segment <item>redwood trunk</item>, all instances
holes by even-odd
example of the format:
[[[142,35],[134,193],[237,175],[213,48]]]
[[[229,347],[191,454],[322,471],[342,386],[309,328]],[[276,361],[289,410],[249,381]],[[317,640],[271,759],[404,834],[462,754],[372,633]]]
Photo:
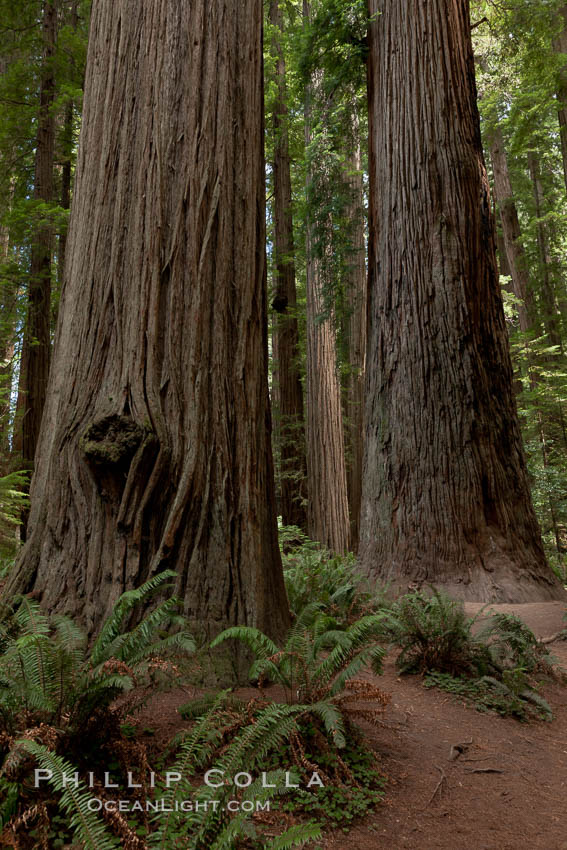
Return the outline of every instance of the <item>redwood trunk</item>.
[[[268,405],[262,59],[260,0],[146,0],[94,0],[92,11],[81,138],[53,368],[33,485],[29,540],[4,592],[35,590],[47,608],[79,615],[92,633],[121,593],[167,567],[178,571],[176,592],[184,601],[184,613],[208,635],[234,623],[254,625],[277,637],[288,627],[289,616],[278,548]]]
[[[71,201],[72,169],[74,146],[74,113],[75,109],[73,100],[69,99],[65,106],[63,125],[62,142],[61,196],[61,208],[69,210]],[[66,227],[59,232],[58,249],[58,281],[61,286],[64,274],[67,240],[67,231]],[[70,25],[72,29],[76,31],[78,24],[78,0],[72,0],[69,11]]]
[[[346,213],[350,222],[351,250],[346,277],[346,291],[348,316],[347,337],[349,369],[346,397],[346,425],[345,432],[347,452],[347,478],[350,521],[351,549],[356,552],[358,547],[361,492],[362,486],[363,434],[364,383],[366,340],[367,277],[364,229],[364,206],[360,143],[358,136],[358,126],[354,126],[353,151],[349,159],[350,173],[348,177],[349,205]]]
[[[21,421],[22,435],[22,455],[25,467],[33,468],[46,396],[50,360],[51,338],[51,268],[53,237],[51,226],[43,224],[34,232],[31,251],[27,317],[24,335],[22,363],[24,367],[21,384],[23,393],[23,413]],[[34,196],[36,200],[48,203],[53,201],[54,183],[53,179],[55,134],[55,123],[52,110],[55,94],[54,58],[56,38],[57,15],[55,0],[44,0],[42,29],[43,53],[35,159]]]
[[[273,203],[275,271],[275,294],[272,305],[276,313],[274,332],[274,353],[277,382],[280,458],[280,503],[283,524],[296,526],[307,531],[306,500],[306,470],[303,395],[299,366],[299,335],[296,308],[296,292],[288,122],[285,58],[277,31],[281,32],[283,24],[278,0],[270,0],[270,22],[277,29],[271,45],[275,66],[277,92],[273,113],[274,151],[273,168],[274,199]]]
[[[520,328],[524,333],[532,328],[535,309],[530,286],[525,253],[521,238],[521,231],[509,174],[503,135],[500,127],[495,127],[490,136],[490,153],[494,177],[494,192],[500,215],[505,250],[509,270],[512,280],[514,293],[521,303],[517,306]]]
[[[532,183],[535,208],[537,240],[540,258],[541,276],[541,283],[540,292],[544,326],[550,343],[562,349],[562,342],[559,327],[559,318],[557,309],[552,277],[554,262],[551,251],[546,225],[543,219],[545,212],[545,201],[543,187],[541,181],[539,161],[537,156],[532,150],[528,155],[528,166]]]
[[[365,450],[360,551],[363,568],[401,589],[431,582],[462,598],[483,601],[527,601],[560,598],[565,594],[545,561],[540,534],[531,501],[512,386],[513,377],[496,265],[493,219],[482,153],[467,0],[434,0],[424,5],[405,0],[370,0],[370,15],[381,13],[370,26],[370,261]]]
[[[349,549],[349,519],[343,429],[339,379],[336,362],[336,332],[333,312],[325,297],[325,269],[329,264],[324,255],[331,247],[320,234],[316,251],[314,212],[312,208],[307,214],[306,233],[307,344],[307,464],[309,501],[308,512],[309,536],[334,552],[343,553]],[[305,136],[308,163],[307,170],[307,195],[309,200],[312,177],[311,169],[318,163],[311,163],[309,150],[312,139],[312,102],[317,93],[321,96],[321,77],[318,71],[306,91]],[[303,8],[305,19],[309,17],[309,3],[304,0]],[[318,222],[319,228],[325,228],[326,222]]]

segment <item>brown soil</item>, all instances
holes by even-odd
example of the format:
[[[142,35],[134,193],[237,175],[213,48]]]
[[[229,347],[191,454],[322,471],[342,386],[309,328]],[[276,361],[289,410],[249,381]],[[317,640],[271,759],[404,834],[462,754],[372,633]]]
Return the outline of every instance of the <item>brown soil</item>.
[[[478,712],[439,690],[424,688],[419,677],[398,675],[393,655],[386,660],[385,673],[375,681],[392,697],[384,717],[384,728],[364,727],[370,745],[376,750],[388,781],[386,801],[348,833],[325,834],[324,850],[403,850],[561,850],[567,850],[567,688],[558,682],[549,682],[542,691],[555,712],[553,722],[521,723],[513,719]],[[189,691],[176,691],[156,698],[140,718],[140,725],[155,728],[158,743],[167,741],[183,724],[175,709],[192,696]],[[564,627],[562,603],[538,603],[519,605],[494,605],[493,609],[517,612],[540,638],[554,635]],[[558,640],[549,646],[561,666],[567,669],[567,643]],[[450,759],[452,745],[467,743],[458,759]],[[471,613],[483,606],[466,605]]]

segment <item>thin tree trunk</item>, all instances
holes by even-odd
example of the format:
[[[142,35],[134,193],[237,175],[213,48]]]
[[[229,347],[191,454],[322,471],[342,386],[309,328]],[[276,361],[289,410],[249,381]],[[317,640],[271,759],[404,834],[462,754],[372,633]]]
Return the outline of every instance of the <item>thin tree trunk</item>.
[[[145,0],[95,0],[92,7],[82,126],[65,273],[51,378],[34,479],[28,541],[3,593],[34,590],[47,609],[74,613],[93,633],[121,593],[167,567],[177,570],[176,592],[190,621],[208,636],[233,623],[253,625],[278,637],[288,628],[289,616],[277,539],[267,377],[267,320],[264,163],[263,159],[262,8],[261,0]]]
[[[370,15],[380,13],[370,26],[369,96],[370,134],[370,260],[365,447],[360,556],[363,568],[402,589],[431,582],[461,598],[483,601],[529,601],[564,597],[564,591],[547,565],[531,500],[512,385],[513,377],[496,263],[494,227],[480,135],[467,0],[434,0],[424,5],[405,0],[370,0]]]
[[[34,234],[31,251],[27,317],[25,325],[21,366],[23,371],[20,389],[22,399],[17,406],[22,410],[21,429],[22,460],[27,468],[33,469],[46,395],[50,360],[51,336],[51,265],[53,241],[52,227],[43,223]],[[53,201],[54,183],[53,179],[55,134],[55,123],[52,111],[55,95],[55,80],[53,63],[56,39],[57,14],[55,0],[44,0],[42,28],[43,52],[40,86],[38,124],[35,158],[34,185],[34,198],[47,204]]]
[[[520,299],[519,312],[520,329],[524,332],[531,332],[537,335],[540,330],[534,302],[531,295],[525,254],[521,239],[521,231],[510,179],[502,131],[498,126],[491,134],[490,151],[493,168],[496,200],[499,206],[506,252],[516,297]],[[543,412],[536,401],[536,414],[544,468],[550,467],[550,460],[547,435],[547,423]],[[535,389],[539,383],[537,374],[533,368],[533,355],[527,350],[526,361],[531,389]],[[550,515],[556,543],[560,538],[555,508],[553,499],[549,499]],[[558,416],[562,418],[561,410],[557,410]]]
[[[0,475],[5,475],[11,468],[10,458],[11,454],[10,436],[11,410],[11,392],[14,369],[15,339],[16,331],[16,310],[17,296],[15,287],[8,281],[4,281],[0,289],[0,314],[1,318],[0,331]],[[0,266],[8,262],[10,247],[10,241],[8,228],[0,225]]]
[[[564,64],[558,74],[556,86],[556,93],[558,105],[558,115],[560,134],[560,138],[565,186],[567,192],[567,64]],[[567,55],[567,5],[563,5],[558,11],[558,15],[560,24],[560,31],[553,42],[554,51],[560,54]]]
[[[283,22],[278,0],[270,0],[270,23],[276,28],[271,47],[275,63],[277,93],[273,113],[274,152],[273,169],[274,197],[274,243],[276,282],[272,306],[276,313],[274,332],[274,351],[276,355],[280,460],[280,504],[283,523],[307,530],[305,432],[303,405],[303,393],[299,365],[299,335],[296,311],[296,294],[291,185],[285,60],[280,40],[276,32],[282,32]]]
[[[346,278],[346,289],[348,316],[347,336],[349,369],[346,397],[346,416],[347,478],[350,518],[351,549],[356,553],[358,546],[360,508],[362,481],[363,437],[364,380],[366,341],[367,278],[364,227],[364,207],[360,144],[356,125],[353,151],[349,160],[350,173],[348,179],[351,201],[345,214],[350,222],[351,252]]]
[[[520,328],[524,333],[534,326],[535,310],[530,285],[525,253],[521,238],[521,231],[509,174],[503,136],[500,127],[496,127],[490,134],[490,153],[494,177],[494,192],[500,215],[505,251],[509,270],[512,280],[514,293],[519,300],[518,311]]]
[[[535,206],[537,237],[542,275],[540,292],[544,326],[550,343],[562,349],[562,342],[559,327],[559,320],[552,278],[552,269],[554,264],[545,223],[543,219],[545,212],[545,201],[537,155],[532,150],[528,155],[528,166],[532,183]]]
[[[72,177],[73,148],[74,144],[74,114],[75,108],[73,100],[69,99],[65,106],[63,125],[63,149],[61,177],[61,208],[70,210]],[[67,229],[63,228],[59,234],[58,247],[58,280],[61,287],[63,278],[66,255],[67,237]],[[78,0],[72,0],[70,5],[69,20],[72,29],[76,30],[78,23]]]
[[[308,524],[310,537],[336,553],[345,553],[349,547],[349,519],[340,387],[336,363],[336,335],[333,312],[326,302],[324,291],[324,259],[315,248],[313,212],[308,212],[306,227],[307,348],[307,466],[309,499]],[[312,135],[312,101],[321,87],[320,75],[307,86],[305,114],[305,141],[308,159]],[[313,177],[311,171],[312,165],[308,163],[306,180],[308,199]],[[309,2],[303,0],[304,19],[309,19]]]

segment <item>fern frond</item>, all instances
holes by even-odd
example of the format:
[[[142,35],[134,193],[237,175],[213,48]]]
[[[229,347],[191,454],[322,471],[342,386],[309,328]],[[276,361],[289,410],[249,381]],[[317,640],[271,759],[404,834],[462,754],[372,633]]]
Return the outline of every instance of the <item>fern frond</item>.
[[[198,719],[196,724],[180,747],[179,755],[170,771],[181,774],[182,781],[165,790],[163,797],[167,814],[166,819],[160,819],[158,828],[150,839],[150,843],[165,850],[169,847],[171,828],[176,821],[173,804],[197,769],[203,765],[211,755],[221,739],[221,731],[215,727],[215,719],[218,711],[225,701],[229,692],[225,690],[218,694],[208,712]]]
[[[323,722],[326,732],[335,746],[340,749],[346,747],[346,735],[343,718],[341,711],[332,703],[328,701],[321,701],[308,707],[309,712],[318,716]]]
[[[235,774],[241,764],[247,764],[249,769],[255,765],[260,764],[270,752],[276,750],[283,742],[288,740],[291,733],[296,727],[298,717],[305,712],[305,706],[273,703],[263,710],[257,715],[255,723],[245,727],[231,743],[218,763],[219,768],[223,769],[228,776]]]
[[[105,657],[105,652],[109,644],[111,644],[120,633],[124,620],[134,607],[147,599],[151,595],[166,588],[169,580],[176,577],[176,572],[168,570],[153,577],[138,588],[123,593],[116,603],[112,612],[104,623],[91,651],[91,661],[94,667]]]
[[[271,639],[257,628],[246,626],[235,626],[227,629],[222,632],[211,641],[210,648],[212,649],[220,645],[224,641],[233,639],[240,640],[248,646],[258,659],[265,659],[275,655],[280,651]]]
[[[27,596],[17,597],[18,605],[15,615],[15,619],[21,631],[26,634],[47,636],[50,631],[49,619],[42,610],[38,602]]]
[[[180,603],[176,598],[170,598],[159,605],[152,611],[146,615],[143,619],[132,631],[125,633],[117,657],[127,663],[132,663],[144,657],[155,638],[157,629],[170,621],[174,613],[178,608]]]
[[[80,782],[76,788],[73,783],[64,784],[64,774],[71,776],[78,771],[74,766],[42,745],[32,741],[22,740],[19,744],[34,756],[42,769],[51,771],[51,776],[48,780],[52,787],[61,793],[59,804],[62,810],[70,816],[70,825],[76,837],[84,844],[85,850],[115,850],[115,842],[107,831],[104,824],[95,813],[89,809],[89,803],[92,798],[84,783]]]
[[[297,824],[291,827],[279,836],[273,839],[264,845],[265,850],[293,850],[293,848],[301,847],[310,842],[319,840],[322,836],[322,830],[320,825],[315,822],[310,822],[303,824]]]

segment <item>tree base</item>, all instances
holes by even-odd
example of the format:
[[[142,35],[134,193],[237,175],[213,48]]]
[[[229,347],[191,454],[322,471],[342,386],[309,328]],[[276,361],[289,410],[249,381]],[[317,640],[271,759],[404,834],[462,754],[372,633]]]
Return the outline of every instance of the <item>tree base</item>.
[[[567,602],[567,591],[550,568],[543,575],[541,569],[528,570],[510,566],[497,568],[478,566],[458,571],[463,574],[456,577],[453,569],[453,576],[446,570],[439,570],[439,563],[425,572],[421,566],[411,571],[407,563],[402,570],[393,563],[389,569],[367,569],[363,571],[372,579],[385,584],[389,595],[396,597],[414,591],[434,587],[447,593],[454,598],[469,602],[490,603],[520,603],[562,601]]]

